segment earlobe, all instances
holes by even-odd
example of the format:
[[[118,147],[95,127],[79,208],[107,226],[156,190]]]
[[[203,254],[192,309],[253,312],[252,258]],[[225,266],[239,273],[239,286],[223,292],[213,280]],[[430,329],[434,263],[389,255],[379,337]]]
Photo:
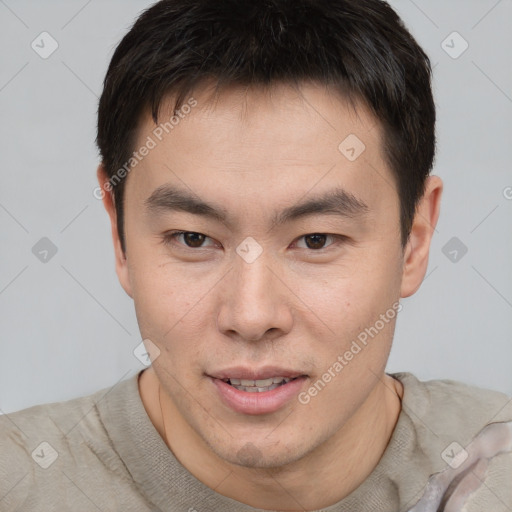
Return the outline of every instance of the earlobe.
[[[133,298],[131,285],[129,277],[128,261],[122,248],[117,225],[117,215],[115,207],[114,198],[109,181],[109,177],[102,163],[97,168],[97,177],[101,191],[102,201],[110,220],[112,237],[114,247],[115,257],[116,272],[121,285],[127,294]]]
[[[419,288],[426,273],[428,265],[428,259],[431,241],[439,216],[441,199],[443,187],[443,181],[437,176],[429,176],[426,181],[425,192],[417,207],[408,243],[404,251],[403,270],[400,296],[403,298],[413,295]]]

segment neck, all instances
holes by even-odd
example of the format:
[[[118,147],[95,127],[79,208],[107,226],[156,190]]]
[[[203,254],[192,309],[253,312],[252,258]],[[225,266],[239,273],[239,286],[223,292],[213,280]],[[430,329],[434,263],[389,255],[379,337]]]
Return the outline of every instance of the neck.
[[[139,381],[140,394],[149,416],[159,433],[181,464],[201,482],[223,495],[256,508],[285,511],[316,510],[332,505],[347,496],[365,480],[378,463],[388,443],[399,416],[403,391],[401,383],[387,375],[383,375],[381,380],[352,418],[326,442],[306,457],[290,465],[274,470],[245,468],[233,465],[218,457],[186,423],[163,390],[159,401],[159,382],[152,369],[143,372]],[[172,429],[166,427],[172,417]]]

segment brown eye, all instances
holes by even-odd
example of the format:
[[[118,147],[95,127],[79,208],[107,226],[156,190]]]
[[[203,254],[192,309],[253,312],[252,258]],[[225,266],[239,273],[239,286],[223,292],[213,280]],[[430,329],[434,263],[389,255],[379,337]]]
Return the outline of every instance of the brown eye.
[[[183,234],[183,238],[186,245],[190,247],[195,248],[201,247],[204,242],[206,238],[206,236],[200,233],[190,232],[184,232]]]
[[[175,231],[173,232],[168,232],[163,234],[162,241],[165,245],[175,249],[205,249],[218,247],[214,240],[209,237],[208,236],[198,232],[182,231]]]
[[[327,240],[327,235],[325,234],[311,234],[309,235],[305,235],[304,237],[306,244],[307,248],[312,249],[322,249],[324,246]]]

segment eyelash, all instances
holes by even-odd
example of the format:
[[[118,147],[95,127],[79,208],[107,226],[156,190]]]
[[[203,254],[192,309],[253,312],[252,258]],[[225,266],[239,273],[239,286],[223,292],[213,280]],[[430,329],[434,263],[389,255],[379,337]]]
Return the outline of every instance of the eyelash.
[[[178,245],[186,250],[190,250],[194,251],[207,248],[208,247],[190,247],[185,244],[180,244],[176,242],[176,237],[186,234],[191,234],[202,235],[207,239],[214,240],[207,236],[199,232],[187,231],[177,231],[168,233],[163,236],[162,241],[166,246]],[[325,233],[313,232],[300,236],[295,240],[299,240],[312,235],[324,235],[333,239],[332,243],[319,249],[311,249],[306,247],[305,249],[315,253],[319,253],[330,248],[331,247],[336,246],[347,240],[347,236]]]

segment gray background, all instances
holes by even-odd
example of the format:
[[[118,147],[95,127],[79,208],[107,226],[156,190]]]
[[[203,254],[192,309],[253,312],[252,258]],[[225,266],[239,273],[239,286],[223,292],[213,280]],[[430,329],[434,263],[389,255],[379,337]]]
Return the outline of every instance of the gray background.
[[[0,293],[1,344],[0,363],[0,411],[9,412],[39,403],[64,400],[110,386],[144,367],[132,354],[140,340],[132,302],[117,282],[107,214],[93,194],[98,156],[94,144],[97,102],[106,68],[115,46],[141,10],[150,5],[147,1],[39,1],[0,0],[0,38],[2,59],[0,69],[0,142],[1,146],[0,229],[1,244]],[[391,2],[433,61],[438,119],[438,154],[434,171],[445,183],[441,216],[432,244],[428,274],[418,294],[403,301],[388,371],[412,371],[422,379],[450,378],[512,394],[512,175],[509,164],[512,110],[511,36],[512,4],[511,0],[427,1],[396,0]],[[58,42],[58,49],[45,60],[30,45],[45,30]],[[58,248],[56,254],[43,263],[31,250],[45,236]],[[446,37],[456,30],[469,44],[468,50],[456,58],[464,43],[458,36]]]

